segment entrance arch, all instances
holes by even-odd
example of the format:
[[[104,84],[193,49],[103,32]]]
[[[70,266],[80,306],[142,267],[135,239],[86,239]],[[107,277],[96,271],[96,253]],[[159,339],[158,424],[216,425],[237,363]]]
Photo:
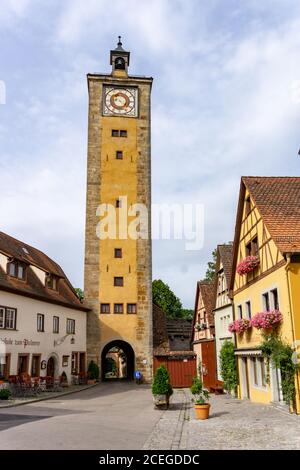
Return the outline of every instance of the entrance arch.
[[[127,380],[133,380],[134,376],[134,372],[135,358],[134,351],[130,344],[124,341],[120,340],[115,340],[107,344],[103,349],[101,357],[101,370],[102,380],[114,380],[118,379]]]
[[[47,362],[47,376],[52,377],[54,378],[55,372],[55,358],[52,356],[51,355]]]

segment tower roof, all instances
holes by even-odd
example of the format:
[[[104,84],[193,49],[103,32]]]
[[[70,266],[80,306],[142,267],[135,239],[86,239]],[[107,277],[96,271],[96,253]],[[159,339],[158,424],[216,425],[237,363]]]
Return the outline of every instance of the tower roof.
[[[110,53],[110,63],[112,66],[112,60],[113,56],[126,56],[128,59],[128,65],[129,67],[130,56],[130,52],[125,50],[123,47],[122,41],[121,40],[121,36],[118,36],[118,41],[117,46],[116,48],[111,50]]]

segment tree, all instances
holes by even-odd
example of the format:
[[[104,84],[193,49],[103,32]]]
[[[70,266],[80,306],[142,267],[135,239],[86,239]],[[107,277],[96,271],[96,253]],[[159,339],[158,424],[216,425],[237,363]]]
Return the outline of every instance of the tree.
[[[190,309],[182,309],[181,311],[181,315],[182,319],[191,321],[193,318],[194,314],[194,310]]]
[[[234,345],[232,341],[226,340],[223,344],[221,348],[220,355],[220,363],[221,375],[224,383],[224,387],[228,392],[235,391],[238,384],[238,379],[236,362],[236,358],[234,352]]]
[[[78,297],[81,302],[84,300],[84,294],[83,290],[79,288],[75,288],[76,293]]]
[[[152,393],[154,396],[157,395],[164,395],[171,396],[173,392],[173,390],[172,386],[170,382],[170,376],[168,371],[165,365],[161,364],[157,369],[155,373],[152,385]]]
[[[152,284],[153,302],[157,305],[163,310],[167,317],[171,319],[182,318],[182,304],[180,300],[173,292],[168,285],[161,280],[154,280]]]
[[[217,254],[217,250],[216,249],[212,252],[212,256],[213,260],[208,262],[207,265],[207,269],[205,277],[205,280],[209,281],[213,281],[215,275],[216,267]]]

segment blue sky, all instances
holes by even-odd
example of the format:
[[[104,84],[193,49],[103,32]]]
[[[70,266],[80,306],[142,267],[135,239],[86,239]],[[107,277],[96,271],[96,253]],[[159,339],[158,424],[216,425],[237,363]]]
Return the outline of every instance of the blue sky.
[[[6,105],[0,105],[0,226],[2,230],[43,250],[61,264],[75,286],[82,286],[83,278],[87,126],[87,99],[86,72],[109,72],[109,50],[115,46],[117,35],[122,34],[124,47],[131,51],[131,73],[153,75],[152,118],[153,203],[203,203],[205,208],[205,243],[202,251],[186,252],[182,241],[155,241],[153,245],[154,278],[160,277],[170,285],[187,307],[193,307],[196,281],[204,275],[207,261],[216,244],[230,241],[233,236],[240,175],[298,175],[300,163],[297,153],[300,146],[299,124],[300,120],[300,2],[292,0],[268,1],[200,0],[62,0],[2,0],[0,14],[0,78],[6,85]]]

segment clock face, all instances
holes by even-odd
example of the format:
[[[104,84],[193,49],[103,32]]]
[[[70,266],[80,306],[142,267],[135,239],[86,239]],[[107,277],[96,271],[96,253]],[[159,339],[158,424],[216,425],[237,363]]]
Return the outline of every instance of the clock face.
[[[123,88],[105,87],[104,109],[103,112],[104,115],[117,115],[122,116],[137,117],[137,88]]]

